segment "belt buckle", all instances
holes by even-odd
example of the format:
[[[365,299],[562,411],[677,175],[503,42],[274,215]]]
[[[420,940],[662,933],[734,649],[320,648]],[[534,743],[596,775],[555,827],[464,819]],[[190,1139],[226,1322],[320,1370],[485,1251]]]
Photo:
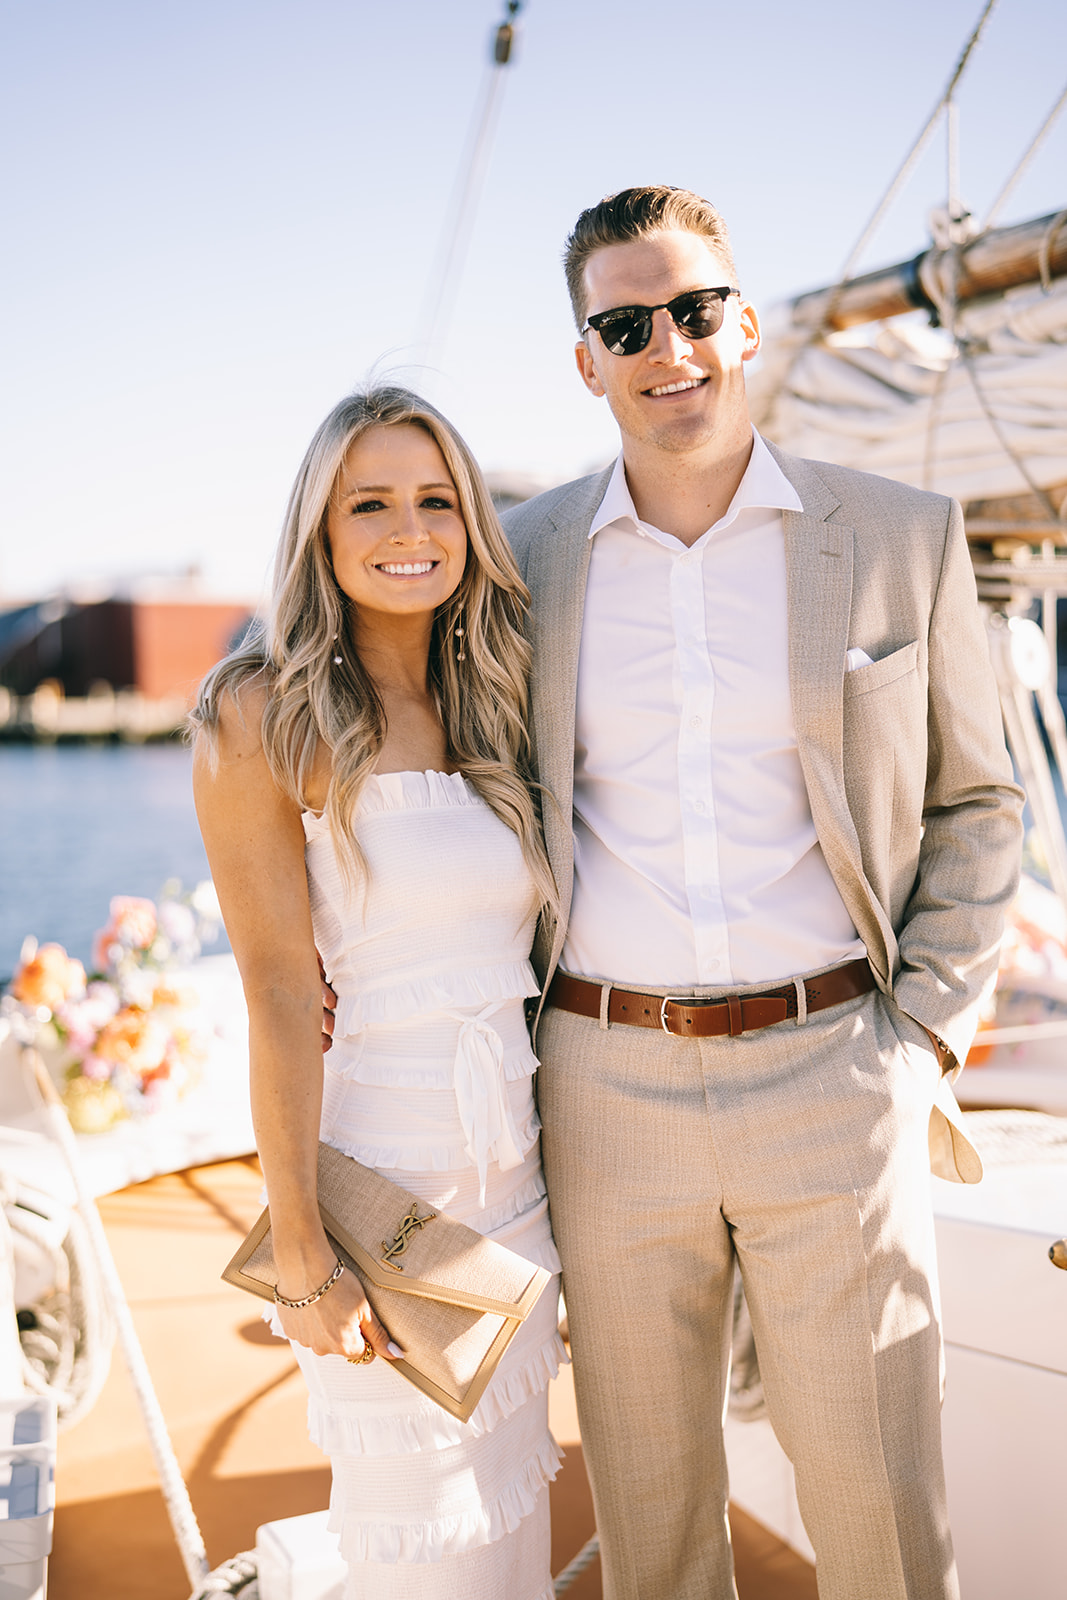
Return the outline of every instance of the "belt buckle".
[[[669,1003],[691,1006],[714,1003],[709,1000],[688,996],[667,995],[663,997],[660,1012],[660,1023],[663,1031],[671,1037],[685,1037],[680,1034],[674,1034],[667,1024],[666,1008]]]

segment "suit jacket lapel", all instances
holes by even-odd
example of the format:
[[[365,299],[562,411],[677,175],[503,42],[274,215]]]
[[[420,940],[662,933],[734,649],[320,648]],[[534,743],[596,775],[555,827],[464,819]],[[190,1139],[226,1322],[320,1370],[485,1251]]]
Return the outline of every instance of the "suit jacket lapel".
[[[606,489],[612,468],[583,481],[548,515],[548,525],[531,547],[527,568],[527,582],[531,592],[531,635],[535,653],[531,681],[531,728],[537,774],[547,793],[543,807],[546,845],[560,897],[562,918],[552,946],[561,945],[573,887],[573,840],[572,821],[576,692],[585,593],[590,556],[589,527]]]
[[[854,533],[850,527],[827,520],[841,503],[808,464],[769,447],[800,495],[805,510],[782,513],[786,550],[791,700],[799,753],[815,826],[826,862],[880,977],[888,984],[896,939],[864,873],[860,842],[848,806],[843,759],[843,687],[851,611]]]

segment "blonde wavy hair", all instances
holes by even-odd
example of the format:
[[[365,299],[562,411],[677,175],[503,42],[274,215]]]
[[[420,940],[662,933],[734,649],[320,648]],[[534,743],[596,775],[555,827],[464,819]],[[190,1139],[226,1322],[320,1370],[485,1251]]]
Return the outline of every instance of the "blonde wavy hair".
[[[190,736],[205,742],[210,760],[216,762],[220,704],[254,682],[268,690],[262,723],[263,749],[276,784],[301,807],[307,804],[307,786],[320,744],[331,752],[332,768],[325,813],[348,882],[366,869],[350,824],[353,808],[384,744],[386,722],[381,700],[355,649],[348,648],[337,666],[335,637],[346,638],[349,601],[334,577],[327,534],[328,511],[347,451],[360,436],[375,426],[413,425],[424,429],[438,445],[455,486],[467,535],[467,557],[460,585],[434,618],[429,655],[429,681],[445,730],[450,758],[495,813],[517,835],[544,907],[557,902],[531,788],[527,720],[530,647],[523,628],[528,596],[478,466],[460,434],[433,406],[400,385],[383,385],[345,397],[326,417],[310,443],[291,492],[275,562],[271,599],[266,617],[254,624],[240,645],[206,676],[189,719]],[[454,645],[456,627],[463,626],[464,663],[457,662]]]

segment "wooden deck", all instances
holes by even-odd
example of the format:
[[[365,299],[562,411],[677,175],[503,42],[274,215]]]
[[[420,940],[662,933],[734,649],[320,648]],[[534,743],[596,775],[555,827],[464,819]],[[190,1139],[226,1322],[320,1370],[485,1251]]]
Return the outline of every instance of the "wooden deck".
[[[212,1562],[253,1546],[259,1523],[325,1507],[329,1490],[329,1467],[306,1435],[304,1385],[287,1346],[269,1336],[251,1299],[220,1283],[218,1273],[259,1211],[260,1176],[254,1160],[234,1161],[163,1177],[105,1198],[99,1205]],[[60,1436],[54,1549],[49,1568],[49,1600],[188,1600],[188,1588],[156,1480],[144,1426],[118,1350],[106,1387],[89,1416]],[[568,1372],[552,1386],[552,1426],[567,1459],[552,1490],[553,1571],[563,1570],[594,1530]],[[814,1569],[741,1511],[732,1519],[740,1600],[816,1600]],[[601,1600],[599,1562],[595,1562],[570,1590],[571,1600]]]

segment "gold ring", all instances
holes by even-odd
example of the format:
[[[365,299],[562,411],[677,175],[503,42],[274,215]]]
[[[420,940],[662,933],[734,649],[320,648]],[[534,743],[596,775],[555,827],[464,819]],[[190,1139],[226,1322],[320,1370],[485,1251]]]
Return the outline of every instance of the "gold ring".
[[[368,1341],[365,1341],[363,1351],[361,1355],[356,1357],[346,1356],[346,1361],[350,1364],[368,1364],[374,1360],[376,1353]]]

